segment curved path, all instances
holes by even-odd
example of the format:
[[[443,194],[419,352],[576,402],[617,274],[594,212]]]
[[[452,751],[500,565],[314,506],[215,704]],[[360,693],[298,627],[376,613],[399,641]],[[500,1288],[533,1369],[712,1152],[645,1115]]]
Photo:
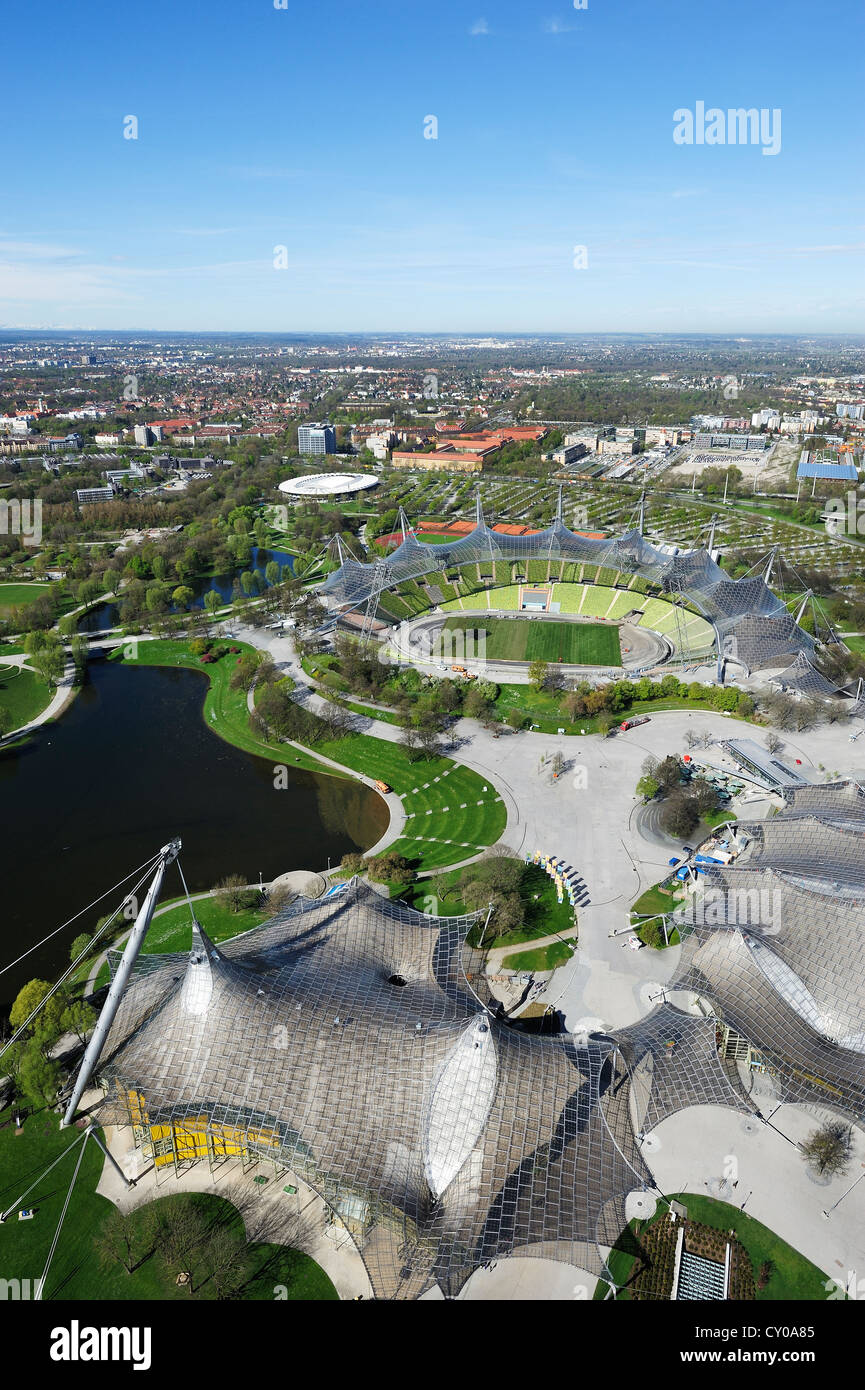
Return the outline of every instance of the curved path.
[[[0,739],[0,747],[24,737],[38,727],[55,719],[74,697],[77,688],[74,683],[75,667],[71,659],[67,659],[66,666],[53,695],[47,706],[32,720]],[[20,661],[13,657],[6,664],[14,663],[20,667],[24,666],[26,658],[22,657]]]

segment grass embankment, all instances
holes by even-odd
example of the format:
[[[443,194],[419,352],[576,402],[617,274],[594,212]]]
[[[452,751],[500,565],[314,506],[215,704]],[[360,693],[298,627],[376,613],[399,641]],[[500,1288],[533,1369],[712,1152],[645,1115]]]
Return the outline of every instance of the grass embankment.
[[[504,957],[502,962],[503,968],[512,970],[535,971],[548,971],[553,970],[573,957],[573,949],[568,943],[557,941],[546,946],[530,950],[512,953]]]
[[[43,1300],[83,1300],[103,1303],[118,1300],[190,1300],[190,1292],[175,1285],[176,1269],[168,1270],[157,1253],[152,1253],[129,1275],[119,1262],[102,1268],[93,1243],[114,1205],[95,1191],[105,1159],[91,1138],[88,1142],[43,1293]],[[22,1204],[35,1209],[34,1219],[19,1223],[14,1212],[1,1229],[5,1277],[35,1280],[42,1274],[81,1146],[38,1184]],[[81,1131],[74,1127],[60,1131],[58,1117],[47,1111],[30,1117],[17,1137],[9,1109],[0,1121],[0,1208],[10,1207],[50,1163],[81,1140]],[[338,1295],[327,1275],[315,1261],[297,1251],[273,1244],[249,1245],[250,1268],[242,1299],[273,1301],[275,1285],[286,1285],[288,1300],[336,1299]],[[239,1212],[226,1200],[209,1195],[177,1193],[157,1199],[153,1206],[164,1211],[169,1203],[192,1203],[211,1227],[224,1226],[242,1235],[243,1225]],[[206,1281],[193,1297],[210,1301],[216,1295]]]
[[[33,671],[17,667],[0,665],[0,707],[8,711],[12,720],[11,729],[18,729],[30,722],[44,710],[52,699],[52,693],[45,682],[41,680]]]
[[[498,840],[505,828],[508,813],[495,788],[477,774],[443,756],[412,763],[403,747],[359,732],[334,739],[322,739],[314,745],[316,753],[340,765],[335,770],[323,765],[320,759],[295,745],[261,739],[249,728],[246,692],[229,688],[236,660],[229,655],[204,666],[189,650],[187,642],[159,639],[138,644],[136,658],[124,658],[119,648],[114,657],[133,664],[162,665],[194,669],[206,675],[210,682],[204,703],[204,720],[213,732],[246,751],[321,774],[348,775],[347,769],[385,782],[402,798],[407,820],[405,834],[390,848],[410,860],[418,870],[434,869],[467,858]],[[240,653],[254,650],[243,643],[234,643]]]
[[[214,897],[194,899],[192,905],[197,920],[215,945],[226,941],[268,920],[274,914],[254,908],[242,909],[234,913],[221,894]],[[168,911],[155,915],[142,947],[142,953],[183,952],[191,949],[191,920],[189,907],[185,899],[178,899],[175,905],[169,907]]]
[[[600,732],[603,719],[615,727],[625,720],[644,714],[652,715],[666,711],[679,710],[703,714],[723,714],[709,700],[673,697],[654,700],[636,700],[625,710],[613,714],[579,715],[573,723],[561,708],[561,693],[553,691],[537,692],[529,685],[506,684],[500,685],[500,694],[495,706],[496,717],[504,721],[513,710],[521,712],[529,723],[537,724],[540,732],[553,734],[562,728],[566,734],[576,735]],[[736,712],[732,717],[747,722],[758,722]]]
[[[704,1195],[681,1193],[669,1199],[685,1205],[690,1219],[724,1232],[733,1231],[747,1253],[754,1268],[757,1301],[824,1301],[826,1297],[826,1275],[773,1231],[740,1209]],[[640,1233],[667,1212],[666,1203],[659,1203],[657,1214],[647,1223],[631,1222],[613,1248],[608,1262],[611,1273],[619,1289],[618,1301],[630,1301],[630,1296],[626,1285],[634,1272],[635,1262],[640,1256]],[[759,1288],[758,1279],[761,1266],[770,1261],[772,1271],[765,1288]],[[600,1280],[594,1296],[597,1301],[605,1297],[609,1286]]]

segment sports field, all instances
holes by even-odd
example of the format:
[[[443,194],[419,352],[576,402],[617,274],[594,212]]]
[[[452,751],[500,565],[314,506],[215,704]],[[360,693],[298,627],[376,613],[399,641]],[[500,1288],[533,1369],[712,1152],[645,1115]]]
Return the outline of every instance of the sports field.
[[[31,602],[49,592],[51,585],[46,582],[32,581],[24,583],[8,583],[0,584],[0,609],[5,610]]]
[[[617,627],[599,624],[551,621],[536,619],[510,619],[453,617],[446,620],[445,628],[452,630],[483,631],[486,635],[485,657],[490,660],[528,661],[541,659],[549,662],[590,666],[621,666],[621,654]]]

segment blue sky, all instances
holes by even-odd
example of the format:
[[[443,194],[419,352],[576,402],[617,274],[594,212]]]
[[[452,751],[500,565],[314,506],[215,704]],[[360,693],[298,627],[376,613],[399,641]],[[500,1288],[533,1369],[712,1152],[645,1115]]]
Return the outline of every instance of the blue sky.
[[[298,331],[627,331],[858,332],[863,328],[863,86],[865,11],[852,0],[716,0],[591,0],[579,11],[570,0],[532,3],[294,0],[278,11],[271,0],[148,0],[147,5],[48,2],[6,11],[0,140],[5,178],[0,214],[0,327]],[[781,153],[765,157],[759,145],[675,145],[673,112],[705,107],[781,109]],[[138,140],[123,139],[123,120],[138,118]],[[424,117],[438,118],[438,139],[424,139]],[[274,247],[285,246],[288,269],[274,269]],[[586,247],[587,269],[574,268],[574,247]]]

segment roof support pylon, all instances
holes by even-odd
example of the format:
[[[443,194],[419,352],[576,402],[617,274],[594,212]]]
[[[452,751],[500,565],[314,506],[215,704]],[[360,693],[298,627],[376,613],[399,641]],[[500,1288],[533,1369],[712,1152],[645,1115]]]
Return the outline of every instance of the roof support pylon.
[[[162,884],[166,868],[175,860],[181,847],[179,838],[162,847],[154,876],[127,942],[120,965],[112,983],[98,1021],[86,1049],[71,1098],[61,1124],[61,1128],[71,1125],[82,1094],[90,1078],[117,1012],[121,998],[149,927]]]

